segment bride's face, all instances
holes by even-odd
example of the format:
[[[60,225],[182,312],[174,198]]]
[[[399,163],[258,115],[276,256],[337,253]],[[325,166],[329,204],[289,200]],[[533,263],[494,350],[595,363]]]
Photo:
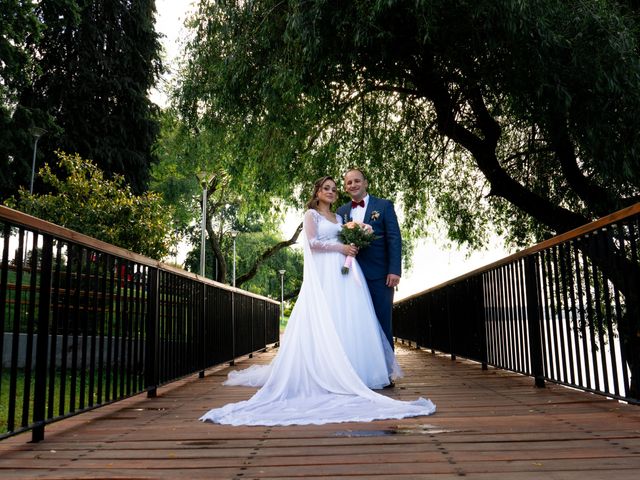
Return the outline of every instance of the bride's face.
[[[319,202],[331,205],[336,201],[337,195],[337,188],[335,183],[331,180],[326,180],[321,186],[317,193],[317,197]]]

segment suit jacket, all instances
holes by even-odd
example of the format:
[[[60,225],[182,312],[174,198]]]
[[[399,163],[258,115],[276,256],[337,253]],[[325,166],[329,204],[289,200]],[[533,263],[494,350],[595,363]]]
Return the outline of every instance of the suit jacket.
[[[363,222],[372,225],[374,233],[378,238],[358,253],[357,259],[365,277],[370,280],[384,278],[389,274],[401,275],[401,250],[402,246],[400,230],[392,201],[375,197],[370,195]],[[351,220],[351,203],[349,202],[339,207],[336,213],[341,216],[344,222]]]

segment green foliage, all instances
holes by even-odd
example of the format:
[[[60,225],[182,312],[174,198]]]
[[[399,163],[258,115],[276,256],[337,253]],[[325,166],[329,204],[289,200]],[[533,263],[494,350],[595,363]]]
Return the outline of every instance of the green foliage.
[[[15,379],[15,396],[10,398],[11,387],[11,369],[4,368],[0,377],[0,434],[8,433],[8,412],[11,399],[15,402],[14,430],[21,427],[22,423],[28,424],[33,420],[35,383],[35,376],[32,370],[27,384],[24,369],[17,369]],[[94,372],[76,369],[74,379],[68,372],[63,378],[60,369],[55,369],[55,377],[46,379],[53,384],[53,403],[56,412],[61,402],[66,412],[79,410],[86,407],[89,402],[91,385],[89,381],[81,382],[80,378],[88,379]],[[93,388],[93,404],[105,399],[98,399],[98,387],[97,383],[101,383],[102,392],[107,385],[113,385],[114,375],[104,375],[97,378]],[[23,418],[22,402],[25,394],[25,386],[30,393],[28,400],[28,411],[31,417]],[[63,385],[65,394],[64,398],[59,398]],[[84,406],[79,402],[83,393],[85,401]],[[70,401],[73,394],[74,402]],[[135,377],[134,382],[139,380]]]
[[[269,258],[259,267],[258,271],[254,277],[241,285],[241,288],[251,292],[276,299],[280,299],[281,294],[279,270],[285,270],[284,293],[295,292],[300,288],[302,281],[303,254],[300,249],[286,248],[281,250]],[[275,233],[253,231],[255,232],[241,232],[236,239],[236,278],[251,268],[261,253],[270,246],[280,241],[279,235]],[[233,251],[231,241],[227,240],[224,247],[226,264],[228,265],[226,283],[232,284]],[[187,268],[192,271],[197,271],[199,263],[199,248],[195,248],[188,255],[186,263]],[[208,257],[207,271],[213,272],[216,267],[209,252]]]
[[[31,194],[22,188],[17,199],[12,199],[7,202],[9,206],[54,223],[104,241],[159,260],[167,255],[172,244],[171,211],[163,201],[161,195],[154,193],[135,195],[121,176],[116,176],[112,179],[105,178],[103,173],[91,160],[84,160],[78,155],[69,155],[62,152],[56,152],[59,160],[55,169],[63,172],[63,178],[58,177],[53,169],[47,163],[38,174],[53,193],[41,194]]]
[[[359,165],[369,172],[371,193],[403,200],[406,231],[419,233],[436,217],[445,224],[450,238],[477,248],[485,242],[487,227],[508,230],[512,242],[524,244],[573,227],[635,201],[640,197],[639,151],[640,68],[638,20],[633,11],[615,1],[560,0],[472,2],[465,0],[307,2],[303,4],[275,0],[224,2],[203,0],[190,22],[192,33],[178,93],[180,114],[191,125],[224,131],[227,145],[238,152],[235,168],[238,172],[261,171],[254,184],[258,190],[301,201],[310,182],[324,174],[338,175],[349,165]]]
[[[17,100],[17,93],[29,83],[28,73],[34,69],[34,63],[27,46],[27,42],[35,40],[39,38],[43,26],[38,19],[31,3],[18,0],[0,0],[0,79],[0,107],[3,115],[9,115]]]
[[[303,257],[301,249],[287,248],[280,251],[261,265],[255,277],[242,284],[243,289],[279,300],[281,294],[279,270],[285,270],[284,283],[284,295],[290,294],[299,290],[302,283],[303,269]],[[241,242],[242,254],[239,259],[239,273],[249,269],[257,256],[267,247],[280,240],[276,235],[255,233],[247,235],[246,241]]]
[[[280,213],[267,194],[256,188],[255,181],[260,172],[239,170],[238,166],[240,154],[227,144],[224,131],[204,127],[192,128],[179,117],[174,109],[169,108],[161,113],[161,132],[155,147],[155,154],[159,161],[152,169],[151,189],[161,193],[169,204],[176,205],[176,222],[182,233],[186,233],[195,219],[200,220],[202,187],[198,175],[205,173],[208,192],[208,209],[214,211],[214,230],[236,228],[233,222],[259,217],[262,222],[268,221],[271,228],[278,222]]]
[[[15,131],[11,128],[12,116],[15,110],[19,93],[30,85],[30,77],[37,64],[34,60],[28,47],[29,41],[36,41],[41,34],[42,24],[38,19],[31,3],[18,0],[0,0],[0,158],[8,158],[17,143],[30,143],[30,136],[28,132]],[[13,187],[15,180],[12,170],[5,168],[0,168],[0,192],[9,192]],[[0,161],[0,166],[6,163]]]
[[[154,151],[159,163],[152,166],[150,188],[153,191],[161,193],[167,202],[174,206],[175,223],[180,233],[184,235],[188,231],[190,224],[199,217],[200,207],[198,201],[201,190],[196,175],[201,170],[200,161],[204,167],[208,152],[201,152],[199,148],[205,146],[204,142],[197,142],[190,138],[185,138],[183,130],[172,110],[168,109],[162,112],[160,116],[160,132]]]
[[[148,98],[148,91],[155,84],[161,70],[158,36],[154,29],[155,0],[96,2],[92,0],[42,0],[38,2],[17,2],[2,0],[2,19],[8,18],[9,39],[14,51],[5,57],[0,45],[0,54],[5,65],[2,82],[10,88],[11,112],[3,118],[2,131],[8,142],[0,142],[0,169],[3,173],[1,198],[17,193],[17,187],[27,185],[30,177],[33,140],[29,128],[35,126],[48,130],[38,143],[38,165],[45,161],[54,162],[56,149],[78,153],[84,158],[92,158],[108,176],[122,174],[137,194],[144,191],[148,182],[149,168],[154,161],[151,149],[158,132],[156,117],[157,109]],[[15,15],[8,15],[15,8]]]
[[[281,202],[272,202],[273,196],[258,187],[261,170],[255,168],[244,170],[238,169],[238,154],[227,142],[227,133],[223,130],[216,130],[206,125],[196,128],[181,120],[174,109],[167,109],[162,115],[162,130],[155,150],[160,162],[153,168],[151,188],[163,195],[167,202],[174,206],[174,222],[180,235],[184,236],[194,248],[187,259],[186,268],[199,273],[202,209],[202,185],[197,177],[204,172],[207,192],[207,233],[206,237],[207,263],[204,274],[221,282],[231,283],[231,262],[230,258],[232,243],[229,232],[235,230],[242,232],[263,232],[264,239],[260,244],[264,251],[271,246],[267,240],[272,240],[274,245],[279,241],[275,235],[282,217]],[[237,276],[249,271],[262,252],[255,251],[244,266],[239,266]],[[264,281],[258,277],[248,285],[261,285],[258,292],[267,291]],[[241,288],[253,288],[244,283]],[[264,265],[260,271],[270,267]]]

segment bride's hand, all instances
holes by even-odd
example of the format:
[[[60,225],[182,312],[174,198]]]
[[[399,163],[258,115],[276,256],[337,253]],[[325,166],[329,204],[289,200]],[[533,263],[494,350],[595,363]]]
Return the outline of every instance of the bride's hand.
[[[352,245],[345,245],[347,244],[343,245],[343,251],[342,253],[347,256],[351,256],[354,257],[356,256],[358,252],[358,248],[356,246]]]

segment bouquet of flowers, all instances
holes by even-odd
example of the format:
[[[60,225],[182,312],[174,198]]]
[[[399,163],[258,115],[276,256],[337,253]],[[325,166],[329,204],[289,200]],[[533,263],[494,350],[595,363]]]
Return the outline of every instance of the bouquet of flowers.
[[[346,223],[338,234],[339,239],[342,243],[355,246],[359,249],[367,247],[371,242],[378,238],[373,232],[373,229],[370,225],[359,222],[351,221]],[[348,255],[341,270],[342,274],[348,274],[354,257]]]

